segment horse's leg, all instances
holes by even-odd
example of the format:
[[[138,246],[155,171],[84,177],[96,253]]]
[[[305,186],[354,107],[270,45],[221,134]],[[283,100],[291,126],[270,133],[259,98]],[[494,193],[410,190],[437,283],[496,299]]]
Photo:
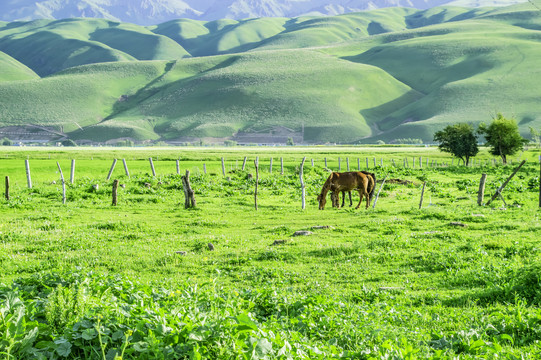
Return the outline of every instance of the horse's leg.
[[[342,205],[340,206],[344,207],[345,205],[345,191],[342,191]]]
[[[365,182],[362,184],[364,185],[363,188],[366,198],[366,209],[368,209],[370,202],[370,196],[368,190],[368,177]]]
[[[370,197],[368,191],[366,194],[366,209],[368,209],[370,204]]]
[[[348,191],[350,203],[350,207],[351,207],[353,203],[352,202],[352,196],[351,191]]]
[[[360,206],[363,198],[363,195],[362,190],[359,189],[358,191],[359,195],[360,199],[359,197],[359,202],[357,206],[356,205],[355,209],[359,209]]]
[[[339,208],[340,208],[340,203],[339,199],[340,191],[336,190],[334,191],[333,192],[336,202],[336,207]]]

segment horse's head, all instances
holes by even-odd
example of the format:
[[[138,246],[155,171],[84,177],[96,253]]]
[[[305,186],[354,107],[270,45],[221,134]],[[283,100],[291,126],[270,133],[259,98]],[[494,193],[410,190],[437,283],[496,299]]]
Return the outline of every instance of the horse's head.
[[[319,194],[317,198],[319,205],[319,210],[324,210],[324,209],[326,202],[326,196],[322,193],[320,194]]]

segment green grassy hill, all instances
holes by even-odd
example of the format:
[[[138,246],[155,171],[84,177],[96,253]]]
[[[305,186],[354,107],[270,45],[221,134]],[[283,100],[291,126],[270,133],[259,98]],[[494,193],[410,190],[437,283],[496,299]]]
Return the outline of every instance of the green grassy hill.
[[[541,33],[515,24],[526,23],[531,27],[536,23],[541,25],[541,16],[532,12],[516,12],[513,16],[507,12],[504,17],[507,21],[494,21],[499,15],[490,15],[472,21],[432,26],[428,34],[425,28],[399,35],[389,34],[378,40],[379,44],[356,56],[347,56],[348,60],[377,66],[426,96],[394,113],[390,113],[378,123],[378,129],[385,133],[377,137],[386,141],[401,136],[429,139],[433,133],[450,123],[461,121],[477,124],[483,121],[488,122],[497,111],[516,117],[525,136],[529,126],[541,128],[541,104],[538,100],[541,93],[541,73],[538,69],[538,60],[541,56]]]
[[[0,52],[0,68],[2,69],[0,72],[0,82],[6,81],[27,80],[40,78],[37,74],[27,67],[3,52]]]
[[[73,138],[100,141],[128,137],[137,140],[174,140],[212,137],[229,138],[239,131],[250,133],[282,126],[298,131],[304,126],[304,138],[308,143],[392,141],[399,138],[419,138],[430,142],[434,132],[453,122],[488,122],[497,111],[517,118],[521,130],[526,136],[529,126],[541,129],[541,74],[537,66],[541,53],[541,13],[528,3],[510,7],[474,9],[445,7],[422,10],[391,8],[324,18],[318,17],[227,20],[207,22],[181,19],[150,27],[93,19],[46,20],[0,24],[0,65],[7,70],[0,77],[0,126],[34,124],[53,126]]]
[[[377,113],[369,109],[384,107],[386,111],[395,111],[421,96],[376,67],[342,60],[313,51],[292,51],[286,50],[180,60],[160,80],[142,90],[119,106],[115,114],[100,124],[78,132],[75,137],[85,138],[88,130],[95,132],[100,128],[105,136],[110,136],[115,129],[143,129],[140,119],[145,119],[147,124],[152,124],[156,133],[169,140],[181,137],[227,137],[239,130],[248,131],[262,130],[270,126],[285,126],[300,131],[304,122],[306,140],[321,142],[350,142],[371,134],[371,127],[377,119]],[[141,134],[134,132],[131,136],[142,141]]]
[[[99,19],[68,19],[55,21],[43,20],[17,23],[0,28],[0,50],[15,58],[32,69],[42,77],[71,67],[101,62],[147,60],[165,60],[178,59],[191,55],[172,39],[151,32],[143,27],[130,24],[125,24]]]
[[[51,126],[69,133],[83,127],[98,123],[110,114],[115,104],[125,97],[133,94],[150,82],[162,75],[167,65],[165,61],[153,62],[125,62],[89,65],[67,70],[61,73],[41,79],[21,82],[6,82],[0,83],[0,126],[10,126],[28,124],[34,124],[44,126]]]

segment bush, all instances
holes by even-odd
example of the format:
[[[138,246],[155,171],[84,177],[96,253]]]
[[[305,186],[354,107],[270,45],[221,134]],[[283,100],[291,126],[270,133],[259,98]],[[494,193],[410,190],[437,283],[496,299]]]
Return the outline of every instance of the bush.
[[[1,144],[4,146],[12,146],[13,144],[13,143],[9,138],[5,137],[1,140]]]
[[[74,147],[78,145],[74,142],[74,141],[70,139],[67,139],[61,142],[62,146],[69,147]]]
[[[396,139],[392,142],[399,144],[423,144],[423,143],[422,139],[412,138],[399,138],[401,139]]]

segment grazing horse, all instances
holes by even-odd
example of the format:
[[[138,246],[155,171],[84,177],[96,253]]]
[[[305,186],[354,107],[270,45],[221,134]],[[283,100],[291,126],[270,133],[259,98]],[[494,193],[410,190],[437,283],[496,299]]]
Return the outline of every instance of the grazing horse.
[[[339,193],[342,191],[358,190],[360,198],[356,210],[360,207],[363,197],[366,196],[366,208],[368,208],[370,200],[370,193],[372,193],[375,186],[375,178],[362,172],[348,172],[342,173],[332,172],[324,184],[321,192],[318,197],[319,207],[320,211],[324,209],[326,202],[326,196],[329,191],[333,192],[331,196],[333,202],[333,206],[339,207]],[[368,190],[371,183],[373,184],[370,192]]]
[[[361,171],[361,172],[369,177],[369,182],[367,188],[368,194],[369,192],[370,200],[371,200],[375,191],[376,177],[374,173],[372,173],[365,171]],[[337,207],[339,208],[338,204],[339,202],[339,194],[337,199],[336,197],[335,199],[335,194],[331,190],[331,197],[332,205],[333,207]],[[342,192],[342,203],[341,207],[345,207],[345,196],[346,192],[345,190],[340,192]],[[352,200],[351,191],[348,191],[350,203],[350,206],[352,206]]]

